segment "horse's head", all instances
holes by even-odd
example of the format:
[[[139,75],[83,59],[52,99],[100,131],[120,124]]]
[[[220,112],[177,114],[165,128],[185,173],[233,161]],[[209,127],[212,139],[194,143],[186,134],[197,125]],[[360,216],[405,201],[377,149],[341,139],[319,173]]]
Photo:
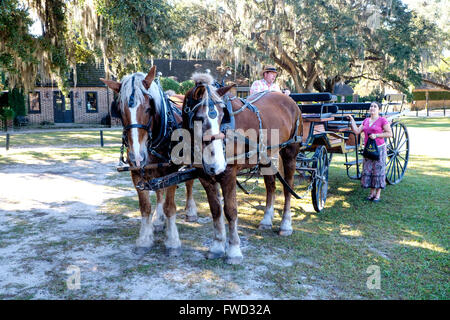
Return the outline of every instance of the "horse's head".
[[[122,80],[122,82],[118,82],[110,80],[100,79],[110,88],[114,91],[119,94],[118,99],[114,105],[121,118],[124,127],[123,134],[123,142],[127,149],[127,156],[130,166],[135,167],[142,167],[149,163],[148,145],[151,143],[151,134],[153,125],[153,121],[159,101],[159,91],[154,81],[157,67],[153,66],[147,75],[140,72],[125,76]]]
[[[201,140],[202,146],[202,158],[203,168],[206,173],[210,175],[217,175],[223,172],[226,168],[226,163],[224,147],[224,135],[220,130],[221,123],[224,115],[223,109],[225,106],[222,97],[232,86],[217,89],[213,84],[213,78],[208,74],[194,74],[193,79],[195,83],[195,87],[191,89],[186,93],[183,105],[183,127],[189,130],[194,139],[194,143]],[[194,148],[199,147],[194,145]]]

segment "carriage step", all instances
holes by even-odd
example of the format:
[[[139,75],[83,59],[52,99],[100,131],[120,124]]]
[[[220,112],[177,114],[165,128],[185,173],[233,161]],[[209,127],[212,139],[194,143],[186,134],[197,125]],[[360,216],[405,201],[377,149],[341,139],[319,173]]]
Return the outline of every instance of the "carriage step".
[[[359,164],[361,164],[363,161],[363,159],[358,159],[358,161],[354,160],[354,161],[345,162],[344,165],[348,166],[352,166],[358,163]]]

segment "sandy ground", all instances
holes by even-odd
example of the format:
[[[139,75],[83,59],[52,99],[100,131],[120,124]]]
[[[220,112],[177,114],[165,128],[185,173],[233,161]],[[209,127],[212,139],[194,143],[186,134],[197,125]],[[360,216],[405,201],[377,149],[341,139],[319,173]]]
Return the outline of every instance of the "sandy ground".
[[[135,195],[129,176],[125,173],[118,176],[114,169],[117,159],[60,162],[54,161],[35,161],[31,164],[0,165],[0,299],[212,299],[270,299],[283,297],[274,295],[270,289],[274,284],[265,279],[265,274],[272,266],[289,265],[294,262],[266,258],[277,253],[276,249],[265,252],[264,248],[259,249],[258,259],[248,259],[238,268],[225,265],[223,261],[214,262],[204,259],[211,241],[212,233],[211,217],[201,217],[197,223],[185,223],[180,207],[177,221],[184,250],[180,257],[170,257],[165,254],[164,233],[156,233],[154,250],[140,257],[132,252],[141,220],[135,215],[112,215],[105,211],[104,204],[113,199]],[[283,298],[332,298],[334,294],[316,285],[301,284],[298,289],[302,296],[289,296]],[[243,233],[241,238],[244,257],[253,250]],[[314,262],[304,258],[299,263],[311,266]],[[189,232],[199,228],[206,231]],[[136,213],[137,206],[129,210]],[[78,277],[80,286],[76,286]]]

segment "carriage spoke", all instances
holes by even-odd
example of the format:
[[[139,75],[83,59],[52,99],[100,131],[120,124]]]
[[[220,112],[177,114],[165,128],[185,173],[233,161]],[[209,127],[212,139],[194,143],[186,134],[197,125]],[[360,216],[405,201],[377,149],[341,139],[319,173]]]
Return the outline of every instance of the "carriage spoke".
[[[398,144],[398,140],[397,142],[398,136],[398,127],[396,126],[394,126],[394,130],[395,129],[393,134],[394,136],[393,135],[394,141],[394,148],[396,148]]]
[[[390,158],[387,164],[385,165],[388,166],[389,166],[392,161],[393,161],[394,157],[390,157]]]
[[[406,160],[402,155],[398,154],[398,158],[399,156],[406,164]]]
[[[389,170],[390,176],[389,174],[389,179],[392,180],[393,170],[393,162],[395,158],[396,157],[392,157],[389,162],[388,164],[389,166]]]
[[[405,144],[406,143],[408,142],[408,139],[405,139],[403,142],[397,149],[400,150]]]
[[[397,179],[394,181],[398,182],[396,181],[400,179],[401,172],[400,167],[400,162],[396,156],[395,161],[395,167],[397,171]]]
[[[397,175],[396,159],[398,158],[394,157],[393,165],[393,169],[394,179],[393,178],[394,183],[395,183]]]
[[[401,170],[401,174],[402,173],[404,172],[404,168],[399,160],[397,159],[398,164]]]
[[[401,134],[401,135],[398,140],[398,144],[400,144],[403,140],[404,135],[405,137],[405,133],[402,129]]]
[[[397,179],[396,181],[400,178],[401,174],[400,165],[400,163],[397,157],[396,159],[396,163],[397,175]]]

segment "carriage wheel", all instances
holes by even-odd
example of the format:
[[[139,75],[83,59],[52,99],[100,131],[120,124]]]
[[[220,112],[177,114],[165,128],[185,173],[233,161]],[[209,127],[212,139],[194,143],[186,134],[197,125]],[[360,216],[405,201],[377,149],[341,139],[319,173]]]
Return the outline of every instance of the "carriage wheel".
[[[327,151],[325,146],[319,146],[314,153],[312,167],[316,169],[316,172],[313,178],[314,179],[312,187],[312,201],[314,208],[316,212],[320,212],[324,208],[326,200],[328,187],[328,180],[329,160]]]
[[[393,136],[387,139],[386,144],[387,149],[386,168],[386,181],[391,185],[399,183],[402,179],[406,170],[408,162],[409,156],[409,136],[406,127],[403,123],[395,122],[391,124]]]

